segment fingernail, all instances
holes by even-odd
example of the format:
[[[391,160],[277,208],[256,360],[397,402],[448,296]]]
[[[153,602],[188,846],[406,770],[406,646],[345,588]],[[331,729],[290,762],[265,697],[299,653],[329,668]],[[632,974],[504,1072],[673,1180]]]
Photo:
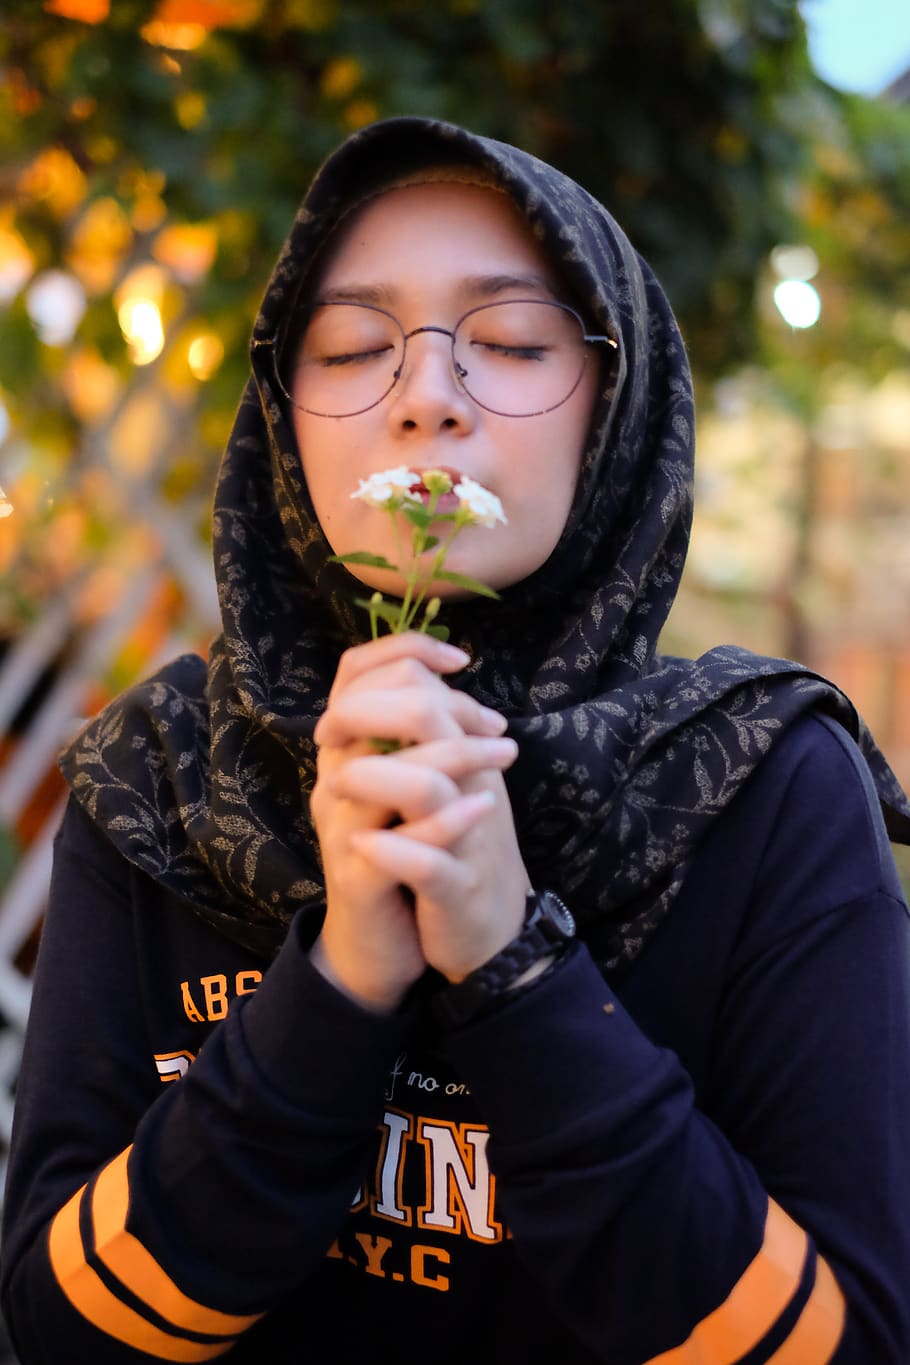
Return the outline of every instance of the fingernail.
[[[517,756],[518,750],[517,742],[513,738],[505,736],[483,739],[484,751],[492,758],[506,757],[511,760]]]
[[[506,718],[495,710],[484,707],[481,710],[481,721],[484,729],[491,735],[502,735],[507,728],[508,722]]]
[[[464,650],[459,647],[444,641],[436,640],[435,643],[437,649],[441,656],[454,663],[464,666],[471,661],[471,656]]]

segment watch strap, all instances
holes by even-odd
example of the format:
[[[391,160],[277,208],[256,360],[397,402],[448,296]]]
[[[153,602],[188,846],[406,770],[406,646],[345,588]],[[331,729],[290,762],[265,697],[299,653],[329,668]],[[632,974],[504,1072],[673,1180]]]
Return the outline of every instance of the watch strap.
[[[522,990],[521,979],[536,963],[561,956],[573,938],[575,930],[573,917],[561,900],[549,891],[530,891],[526,899],[525,924],[520,933],[496,954],[457,983],[452,983],[443,988],[434,999],[434,1009],[441,1022],[448,1027],[459,1027],[481,1016]],[[547,968],[524,984],[530,987],[540,981],[547,973]]]

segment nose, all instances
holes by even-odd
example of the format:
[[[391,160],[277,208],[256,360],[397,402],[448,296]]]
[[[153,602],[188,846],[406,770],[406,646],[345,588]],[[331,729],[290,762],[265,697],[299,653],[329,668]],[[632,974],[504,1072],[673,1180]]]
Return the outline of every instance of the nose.
[[[394,432],[422,431],[429,434],[445,431],[465,434],[473,429],[476,418],[476,407],[458,382],[453,366],[451,333],[440,327],[422,327],[407,335],[401,375],[392,391],[389,409],[389,422]]]

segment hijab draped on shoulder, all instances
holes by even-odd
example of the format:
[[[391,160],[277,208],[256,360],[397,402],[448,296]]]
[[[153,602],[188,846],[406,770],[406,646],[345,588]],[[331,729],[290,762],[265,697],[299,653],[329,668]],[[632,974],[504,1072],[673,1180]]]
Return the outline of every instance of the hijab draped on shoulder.
[[[797,716],[814,708],[836,718],[856,738],[871,768],[892,838],[910,841],[910,805],[848,699],[830,683],[794,663],[723,646],[694,661],[660,655],[657,641],[679,584],[689,537],[693,467],[693,398],[687,358],[673,315],[657,281],[605,209],[576,183],[523,151],[439,122],[401,117],[373,125],[350,137],[324,166],[309,189],[269,284],[251,343],[253,368],[219,472],[214,509],[214,559],[223,628],[207,660],[185,656],[122,695],[83,731],[64,756],[63,769],[77,799],[124,857],[178,896],[214,927],[266,957],[277,951],[293,916],[301,907],[317,933],[325,902],[319,852],[308,809],[317,760],[312,736],[344,648],[366,638],[366,614],[352,604],[362,586],[336,563],[312,509],[284,399],[274,379],[272,341],[288,327],[301,287],[334,226],[358,202],[422,168],[470,168],[512,196],[593,328],[619,343],[595,411],[572,510],[560,542],[546,564],[493,602],[478,599],[445,606],[446,624],[474,661],[454,683],[507,716],[521,754],[507,778],[522,853],[534,884],[553,888],[569,903],[607,971],[633,958],[672,904],[698,840]]]

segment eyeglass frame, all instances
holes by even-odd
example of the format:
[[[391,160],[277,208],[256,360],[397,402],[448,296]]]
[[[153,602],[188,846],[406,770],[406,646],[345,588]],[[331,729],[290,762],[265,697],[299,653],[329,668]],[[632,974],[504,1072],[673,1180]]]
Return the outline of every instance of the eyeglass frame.
[[[455,339],[459,328],[465,320],[477,312],[511,303],[520,304],[532,303],[560,309],[574,317],[578,323],[583,345],[605,344],[618,351],[620,343],[611,336],[587,334],[582,316],[573,307],[558,300],[531,298],[517,298],[476,305],[465,312],[450,330],[437,325],[424,325],[406,333],[400,321],[393,313],[376,305],[349,300],[326,300],[317,307],[358,307],[382,314],[394,322],[402,336],[402,353],[391,382],[382,394],[367,406],[348,413],[330,414],[316,411],[299,404],[288,391],[281,376],[278,359],[279,332],[267,339],[253,339],[252,350],[270,350],[275,378],[282,394],[295,408],[310,415],[335,420],[358,416],[380,405],[398,384],[405,367],[408,340],[421,333],[438,333],[450,337],[452,371],[460,390],[477,406],[495,415],[519,419],[543,415],[557,409],[570,399],[580,384],[586,368],[588,353],[586,349],[577,377],[566,395],[550,407],[520,414],[501,412],[481,402],[464,386],[463,375],[468,373],[460,367],[455,356]]]

